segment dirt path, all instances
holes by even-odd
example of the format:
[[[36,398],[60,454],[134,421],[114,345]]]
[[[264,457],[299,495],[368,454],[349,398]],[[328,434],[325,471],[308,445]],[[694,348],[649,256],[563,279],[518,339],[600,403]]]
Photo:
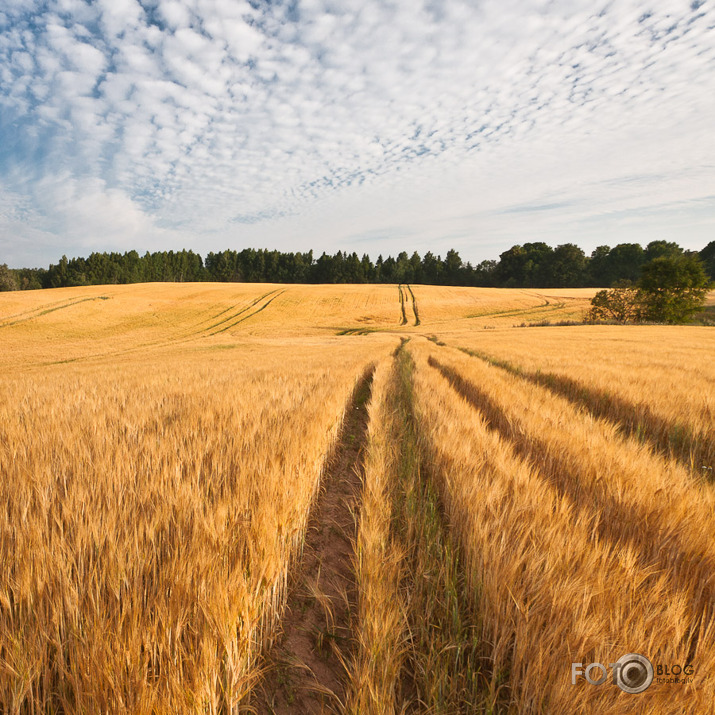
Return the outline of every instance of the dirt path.
[[[254,706],[260,715],[294,713],[306,714],[336,712],[345,695],[344,673],[351,653],[352,618],[356,612],[357,596],[353,560],[353,544],[356,534],[356,514],[360,500],[362,449],[365,442],[368,418],[367,409],[373,373],[371,369],[361,380],[346,411],[345,420],[323,484],[323,489],[310,521],[302,560],[292,585],[282,626],[283,632],[268,655],[268,669],[263,682],[257,689]]]

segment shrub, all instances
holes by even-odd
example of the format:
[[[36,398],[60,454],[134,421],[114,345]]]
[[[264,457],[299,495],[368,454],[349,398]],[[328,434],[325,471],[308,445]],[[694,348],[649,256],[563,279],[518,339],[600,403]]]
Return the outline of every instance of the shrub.
[[[643,297],[637,288],[629,284],[625,284],[608,290],[600,290],[591,301],[591,308],[586,317],[587,322],[640,322],[643,318],[644,312]]]

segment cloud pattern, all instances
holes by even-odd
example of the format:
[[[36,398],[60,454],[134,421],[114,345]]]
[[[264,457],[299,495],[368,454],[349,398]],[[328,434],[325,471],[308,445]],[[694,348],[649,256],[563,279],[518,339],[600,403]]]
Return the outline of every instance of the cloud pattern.
[[[422,0],[288,0],[5,0],[0,11],[0,247],[3,260],[46,262],[60,253],[110,248],[191,246],[206,250],[242,244],[378,251],[459,246],[472,260],[494,256],[501,247],[523,240],[577,241],[583,245],[664,237],[702,246],[715,216],[715,0]]]

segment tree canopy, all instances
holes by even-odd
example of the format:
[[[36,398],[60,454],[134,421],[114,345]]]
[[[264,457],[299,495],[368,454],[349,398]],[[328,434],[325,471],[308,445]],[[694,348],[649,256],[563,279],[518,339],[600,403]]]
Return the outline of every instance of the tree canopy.
[[[701,309],[710,286],[709,278],[700,259],[694,255],[670,255],[659,256],[644,265],[638,285],[644,296],[644,319],[660,322],[680,323],[689,321],[695,313]]]
[[[591,302],[592,306],[588,316],[591,321],[642,322],[688,323],[695,314],[702,309],[708,292],[712,285],[701,259],[696,255],[673,250],[671,244],[662,251],[654,252],[657,256],[643,265],[640,278],[636,286],[626,283],[607,290],[599,291]]]
[[[208,253],[204,259],[192,250],[147,252],[141,255],[136,251],[91,253],[88,257],[63,258],[46,268],[6,269],[0,273],[0,290],[161,281],[273,282],[278,283],[403,283],[520,288],[609,287],[625,280],[635,283],[640,279],[644,267],[657,259],[681,259],[690,255],[675,243],[654,240],[644,249],[639,244],[625,243],[611,247],[604,245],[598,247],[588,256],[574,243],[565,243],[554,248],[542,242],[532,242],[514,246],[501,254],[498,260],[485,260],[476,265],[464,261],[457,250],[451,249],[442,257],[429,251],[424,254],[401,252],[396,257],[380,255],[374,262],[368,255],[338,251],[334,254],[323,253],[316,257],[312,251],[294,252],[249,248]],[[711,242],[699,255],[711,277],[715,277],[715,242]]]
[[[10,291],[17,290],[19,286],[13,271],[10,270],[6,264],[0,264],[0,291]]]

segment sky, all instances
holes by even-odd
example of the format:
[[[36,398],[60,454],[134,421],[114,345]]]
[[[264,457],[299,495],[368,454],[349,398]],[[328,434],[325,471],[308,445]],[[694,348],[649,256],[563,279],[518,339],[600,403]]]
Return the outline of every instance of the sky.
[[[465,261],[493,259],[515,243],[577,243],[588,253],[599,245],[665,239],[696,250],[715,239],[715,0],[289,0],[3,0],[0,4],[0,261],[13,267],[42,265],[95,251],[192,249],[201,253],[246,247],[383,254],[459,251]]]

